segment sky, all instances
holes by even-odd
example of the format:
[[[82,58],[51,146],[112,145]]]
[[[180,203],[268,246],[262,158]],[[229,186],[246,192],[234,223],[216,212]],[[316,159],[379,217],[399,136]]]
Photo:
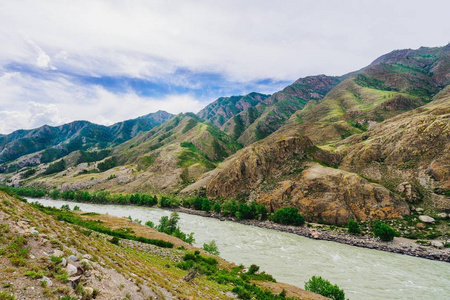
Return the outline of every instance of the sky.
[[[269,94],[276,92],[301,77],[320,74],[341,75],[364,67],[381,55],[396,49],[443,46],[450,42],[449,1],[383,0],[348,1],[320,0],[272,1],[262,0],[196,1],[140,0],[130,1],[100,0],[54,1],[0,0],[0,120],[0,134],[7,134],[15,130],[36,128],[45,124],[58,125],[76,120],[85,120],[106,125],[162,110],[174,113],[197,112],[209,103],[222,96],[243,95],[253,91]]]

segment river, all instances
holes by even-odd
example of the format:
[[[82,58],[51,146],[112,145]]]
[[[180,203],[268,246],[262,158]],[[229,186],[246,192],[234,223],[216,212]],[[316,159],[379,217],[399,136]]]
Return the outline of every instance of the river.
[[[200,247],[205,243],[215,239],[220,251],[220,256],[229,261],[247,266],[254,264],[260,265],[262,271],[272,274],[278,281],[288,283],[303,288],[305,282],[315,275],[321,276],[344,289],[347,298],[352,299],[450,299],[450,264],[441,262],[392,253],[350,246],[333,242],[310,239],[292,234],[194,215],[179,213],[181,230],[187,233],[194,232],[195,241],[194,246]],[[172,212],[156,208],[129,206],[91,204],[55,200],[29,198],[30,203],[36,201],[44,205],[59,207],[67,203],[72,209],[77,204],[84,212],[94,212],[142,220],[143,224],[149,220],[157,224],[161,216],[168,215]]]

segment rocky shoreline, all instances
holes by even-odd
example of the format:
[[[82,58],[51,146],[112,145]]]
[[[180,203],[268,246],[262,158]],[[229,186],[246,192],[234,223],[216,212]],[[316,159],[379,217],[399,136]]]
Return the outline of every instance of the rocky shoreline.
[[[168,210],[206,217],[215,218],[224,221],[231,221],[243,224],[290,233],[313,239],[329,241],[345,244],[353,246],[384,251],[417,257],[433,260],[441,261],[450,263],[450,249],[439,249],[431,246],[419,245],[413,240],[405,238],[400,238],[396,237],[393,242],[383,242],[373,236],[363,235],[358,236],[345,233],[346,234],[317,228],[318,223],[310,227],[306,226],[294,226],[282,225],[269,221],[245,220],[237,220],[233,218],[229,218],[211,213],[207,213],[203,211],[199,211],[186,208],[179,207],[168,209]]]

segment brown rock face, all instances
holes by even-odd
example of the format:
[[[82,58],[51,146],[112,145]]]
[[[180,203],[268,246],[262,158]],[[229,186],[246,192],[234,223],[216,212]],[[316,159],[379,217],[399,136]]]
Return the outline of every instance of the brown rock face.
[[[397,196],[382,186],[370,183],[356,174],[305,161],[318,160],[333,166],[339,161],[339,157],[315,147],[309,138],[302,136],[296,136],[283,139],[274,138],[265,140],[242,150],[230,159],[206,184],[206,192],[209,197],[237,198],[242,197],[253,199],[264,204],[272,211],[285,206],[295,206],[299,208],[300,213],[310,220],[321,220],[332,223],[346,223],[349,219],[366,220],[372,218],[391,218],[410,213],[408,205]]]
[[[396,195],[380,185],[370,183],[356,174],[315,164],[311,164],[296,181],[292,180],[281,182],[277,188],[270,193],[262,194],[259,201],[265,204],[273,210],[289,205],[293,205],[299,208],[300,213],[310,220],[321,220],[332,223],[341,224],[347,223],[349,219],[364,220],[375,218],[380,219],[398,217],[409,213],[408,205]]]
[[[207,194],[211,197],[221,197],[230,198],[248,195],[249,191],[257,188],[264,182],[267,177],[278,177],[289,171],[291,165],[288,161],[293,162],[304,159],[308,151],[314,151],[314,146],[309,138],[302,136],[294,137],[280,140],[273,143],[258,143],[257,145],[248,147],[240,151],[228,165],[210,181],[207,187]]]

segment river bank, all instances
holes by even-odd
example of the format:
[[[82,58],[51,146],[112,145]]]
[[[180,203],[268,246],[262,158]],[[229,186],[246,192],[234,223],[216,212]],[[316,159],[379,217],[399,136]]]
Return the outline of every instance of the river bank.
[[[336,242],[342,244],[400,254],[416,257],[445,262],[450,262],[450,248],[439,249],[435,247],[426,245],[419,244],[414,240],[401,237],[395,237],[393,242],[384,242],[370,235],[353,235],[346,232],[346,230],[330,230],[328,226],[315,223],[309,223],[303,226],[295,226],[283,225],[269,221],[249,220],[241,220],[231,217],[226,217],[219,214],[186,208],[181,206],[169,208],[167,207],[161,208],[169,211],[173,211],[225,221],[230,221],[242,224],[294,234],[312,239]],[[61,198],[60,201],[68,201]],[[79,203],[90,203],[88,202],[76,202]],[[110,205],[108,204],[100,204],[103,205]]]
[[[433,260],[446,262],[450,262],[450,248],[439,249],[432,246],[421,245],[416,243],[415,240],[399,237],[395,237],[393,242],[383,242],[373,236],[365,235],[355,235],[324,229],[323,224],[309,223],[310,226],[291,226],[278,224],[270,221],[246,220],[238,220],[234,218],[225,217],[221,215],[180,207],[167,209],[167,210],[223,220],[236,222],[241,224],[254,226],[262,228],[275,230],[294,234],[312,239],[330,241],[353,246],[401,254]]]

